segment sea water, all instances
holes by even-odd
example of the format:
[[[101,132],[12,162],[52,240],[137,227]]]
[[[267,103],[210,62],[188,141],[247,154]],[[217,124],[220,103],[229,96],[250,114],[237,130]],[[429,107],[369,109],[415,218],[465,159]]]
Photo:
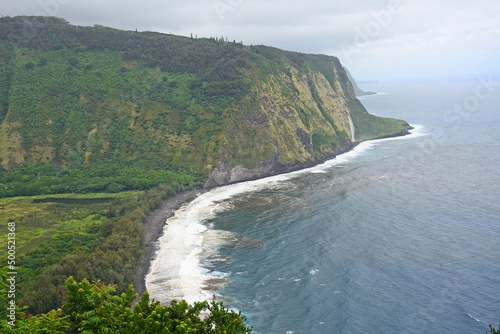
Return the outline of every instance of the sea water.
[[[500,86],[486,84],[493,78],[486,76],[475,80],[417,83],[372,83],[361,88],[382,93],[360,98],[368,111],[377,115],[404,119],[416,128],[409,136],[361,143],[351,151],[316,167],[293,173],[219,188],[200,196],[169,221],[148,279],[148,286],[153,298],[166,300],[183,295],[190,301],[214,298],[225,302],[226,306],[242,311],[257,333],[485,333],[489,323],[499,326],[500,319]],[[182,226],[186,227],[176,232],[174,226]]]

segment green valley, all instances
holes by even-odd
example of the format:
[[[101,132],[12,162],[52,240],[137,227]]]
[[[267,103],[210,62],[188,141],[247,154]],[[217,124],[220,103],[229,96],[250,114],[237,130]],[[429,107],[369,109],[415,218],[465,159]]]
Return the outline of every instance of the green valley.
[[[22,277],[19,287],[23,302],[36,315],[62,306],[68,294],[64,287],[69,276],[115,286],[118,293],[127,292],[143,248],[143,222],[147,214],[168,198],[184,190],[216,186],[263,177],[311,166],[348,150],[358,141],[407,134],[410,127],[405,121],[371,116],[356,97],[346,72],[336,57],[298,53],[265,46],[249,46],[222,38],[191,38],[151,32],[124,31],[98,26],[91,27],[73,26],[62,19],[51,17],[1,17],[0,22],[0,222],[3,229],[12,220],[18,230],[19,271]]]

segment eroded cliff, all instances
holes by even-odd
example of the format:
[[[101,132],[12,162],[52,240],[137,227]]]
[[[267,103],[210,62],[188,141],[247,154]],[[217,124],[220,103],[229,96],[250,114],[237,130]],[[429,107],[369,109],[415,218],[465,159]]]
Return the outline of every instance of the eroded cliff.
[[[269,48],[267,61],[277,65],[272,73],[258,75],[252,70],[246,72],[254,81],[250,91],[228,118],[221,154],[221,159],[209,176],[205,186],[209,187],[253,179],[308,167],[331,158],[352,148],[354,141],[406,134],[409,126],[405,121],[376,117],[368,113],[356,97],[351,83],[345,70],[335,56],[292,54],[283,51]],[[260,64],[254,64],[258,69]]]

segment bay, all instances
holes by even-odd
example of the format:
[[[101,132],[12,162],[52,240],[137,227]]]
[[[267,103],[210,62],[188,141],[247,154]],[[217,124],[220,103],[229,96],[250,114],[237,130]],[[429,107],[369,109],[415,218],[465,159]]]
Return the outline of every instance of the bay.
[[[224,278],[224,283],[214,288],[214,295],[228,306],[242,311],[257,333],[436,333],[440,332],[485,333],[489,323],[500,325],[500,206],[500,94],[498,86],[486,85],[491,79],[486,76],[470,81],[375,83],[362,85],[362,89],[381,93],[360,99],[368,111],[377,115],[404,119],[416,128],[410,136],[361,143],[354,150],[314,168],[272,178],[225,187],[226,195],[218,198],[209,215],[196,217],[203,227],[201,234],[211,231],[210,240],[199,241],[196,252],[203,278]]]

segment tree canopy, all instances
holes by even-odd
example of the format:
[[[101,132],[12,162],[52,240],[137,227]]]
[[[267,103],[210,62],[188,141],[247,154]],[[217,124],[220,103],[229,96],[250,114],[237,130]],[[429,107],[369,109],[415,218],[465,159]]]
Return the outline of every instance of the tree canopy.
[[[130,285],[128,291],[120,296],[112,294],[117,287],[91,283],[85,278],[79,284],[71,276],[67,281],[66,288],[69,294],[65,303],[59,308],[38,316],[25,315],[25,307],[16,306],[7,319],[2,319],[0,333],[121,333],[125,334],[182,333],[200,333],[215,334],[222,333],[243,334],[252,332],[252,328],[245,324],[246,319],[241,313],[226,309],[222,302],[196,302],[191,306],[185,301],[172,301],[169,306],[162,306],[159,302],[151,301],[146,291],[141,300],[132,308],[132,304],[138,295],[134,293],[133,285]],[[6,298],[7,282],[7,267],[3,267],[0,271],[1,285],[0,291],[3,298]]]

